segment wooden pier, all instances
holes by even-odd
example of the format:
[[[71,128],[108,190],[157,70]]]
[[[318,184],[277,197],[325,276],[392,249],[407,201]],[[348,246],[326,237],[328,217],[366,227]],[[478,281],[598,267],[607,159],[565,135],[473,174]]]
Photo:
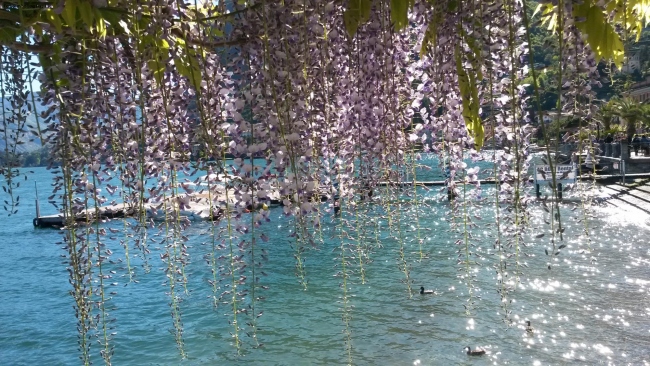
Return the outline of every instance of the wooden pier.
[[[133,216],[135,210],[131,207],[124,204],[115,204],[99,207],[96,212],[95,209],[84,210],[76,215],[74,221],[78,223],[82,223],[93,222],[98,220],[127,217]],[[65,226],[68,220],[63,214],[50,215],[46,216],[40,216],[37,209],[37,217],[33,219],[33,225],[36,227],[46,228],[47,227],[61,227]],[[145,208],[150,205],[146,203]]]
[[[168,199],[168,208],[171,208],[183,201],[187,207],[180,210],[181,216],[194,220],[208,220],[215,215],[210,209],[224,210],[226,206],[236,209],[234,199],[234,190],[229,192],[229,201],[224,193],[215,200],[222,203],[222,207],[210,206],[208,194],[186,194]],[[118,204],[112,204],[82,211],[75,216],[74,221],[80,224],[115,218],[131,217],[135,216],[136,210],[132,205]],[[33,226],[41,228],[60,228],[66,226],[67,220],[63,214],[41,216],[37,198],[36,203],[36,216],[33,220]],[[163,202],[148,202],[143,204],[143,208],[149,217],[156,220],[165,218]],[[376,186],[413,186],[446,186],[446,181],[433,181],[401,182],[397,183],[382,181]],[[595,180],[600,183],[607,184],[621,181],[622,175],[583,175],[576,178],[580,180]],[[269,196],[269,206],[279,206],[283,204],[278,191],[273,191]],[[624,177],[628,179],[650,178],[650,174],[630,174]],[[495,179],[481,179],[479,184],[496,184]],[[327,194],[321,193],[321,203],[328,200]],[[456,184],[471,184],[459,180]]]
[[[228,195],[221,193],[218,197],[213,197],[213,204],[210,203],[210,196],[206,193],[196,193],[186,194],[170,197],[165,200],[144,202],[141,208],[136,204],[114,204],[83,210],[75,215],[74,222],[82,224],[101,220],[136,216],[137,210],[143,209],[148,217],[155,220],[162,220],[165,216],[165,209],[179,212],[182,217],[186,217],[192,220],[208,220],[219,215],[219,211],[223,211],[228,207],[236,211],[235,193],[234,189],[228,188]],[[69,221],[62,213],[41,217],[38,199],[36,199],[36,216],[33,220],[34,227],[64,227]],[[283,204],[278,191],[272,191],[268,196],[268,201],[271,206]]]
[[[398,183],[392,182],[382,181],[377,184],[379,186],[411,186],[415,184],[417,186],[444,186],[448,183],[443,180],[441,181],[421,181],[411,182],[413,181],[397,182]],[[481,184],[495,184],[496,181],[493,179],[483,179],[478,181]],[[457,181],[456,184],[474,184],[472,183],[467,183],[463,181]]]

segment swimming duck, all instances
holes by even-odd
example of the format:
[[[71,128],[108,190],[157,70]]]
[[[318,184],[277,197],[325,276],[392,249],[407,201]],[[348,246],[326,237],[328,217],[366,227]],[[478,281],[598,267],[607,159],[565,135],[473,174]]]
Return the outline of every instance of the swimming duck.
[[[434,291],[432,290],[424,290],[426,289],[422,286],[420,289],[420,294],[424,295],[425,294],[434,294]]]
[[[527,321],[526,331],[528,334],[532,334],[534,333],[534,329],[531,325],[531,322],[529,321]]]
[[[466,350],[467,355],[474,356],[479,356],[485,354],[486,352],[485,350],[479,347],[477,347],[473,350],[468,346],[463,349]]]

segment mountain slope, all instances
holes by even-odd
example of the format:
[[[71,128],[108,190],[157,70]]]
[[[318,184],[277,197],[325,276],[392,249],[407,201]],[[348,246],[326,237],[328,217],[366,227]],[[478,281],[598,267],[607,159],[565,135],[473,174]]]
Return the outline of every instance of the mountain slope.
[[[37,123],[36,113],[40,114],[48,108],[44,107],[37,101],[35,106],[32,105],[31,112],[27,112],[27,108],[22,109],[28,114],[26,120],[26,124],[23,128],[24,133],[20,139],[22,143],[17,146],[16,150],[20,153],[30,152],[41,148],[42,144],[39,138],[29,130],[36,129]],[[0,125],[0,129],[4,130],[6,127],[7,131],[0,131],[0,151],[4,153],[7,143],[7,139],[11,139],[12,135],[16,135],[17,126],[13,123],[7,123],[5,126],[4,119],[9,119],[13,112],[8,98],[0,98]],[[39,117],[38,119],[42,128],[45,127],[43,119]]]

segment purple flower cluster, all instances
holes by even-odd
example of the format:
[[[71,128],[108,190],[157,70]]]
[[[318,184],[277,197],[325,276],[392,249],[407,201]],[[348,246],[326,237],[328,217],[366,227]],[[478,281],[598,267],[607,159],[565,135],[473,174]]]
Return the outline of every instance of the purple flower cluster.
[[[92,290],[89,278],[111,279],[102,266],[112,253],[103,242],[108,233],[97,225],[102,205],[113,204],[135,217],[121,242],[126,251],[135,247],[144,259],[144,272],[150,270],[148,242],[161,242],[177,345],[184,356],[180,302],[187,293],[185,267],[189,260],[184,231],[189,224],[188,211],[204,204],[213,223],[205,241],[210,246],[205,258],[210,268],[214,305],[229,303],[236,347],[245,324],[255,334],[260,284],[266,253],[258,248],[268,240],[263,224],[272,220],[265,206],[281,202],[284,214],[292,219],[290,236],[295,240],[296,275],[305,286],[304,250],[317,244],[323,218],[353,211],[357,218],[342,217],[346,240],[362,243],[364,233],[356,232],[372,214],[363,206],[381,184],[397,203],[403,195],[417,197],[417,189],[399,186],[415,169],[415,151],[435,152],[447,176],[445,188],[451,201],[453,227],[464,234],[473,223],[467,186],[474,186],[473,197],[481,200],[479,169],[466,161],[479,159],[478,148],[483,142],[494,151],[495,207],[499,278],[517,277],[528,219],[525,189],[530,158],[530,100],[521,81],[528,76],[529,49],[523,19],[524,4],[519,1],[415,1],[408,14],[409,26],[397,33],[391,20],[391,1],[369,1],[370,11],[351,36],[344,17],[348,2],[304,0],[225,2],[190,5],[186,2],[149,0],[123,6],[132,24],[116,23],[105,36],[81,39],[64,33],[52,34],[58,48],[41,67],[43,118],[47,126],[42,133],[52,147],[52,160],[59,162],[51,201],[59,204],[68,221],[64,233],[84,357],[89,360],[91,334],[104,334],[102,355],[110,361],[108,322],[93,321],[94,311],[104,312],[104,282]],[[596,74],[596,60],[570,17],[572,2],[567,1],[559,15],[561,110],[591,121],[592,80]],[[7,146],[16,146],[23,135],[28,100],[23,72],[27,58],[2,48],[3,131],[16,124],[18,133],[4,138]],[[465,234],[457,241],[471,292],[471,264],[478,244]],[[409,271],[398,219],[400,265],[410,289]],[[342,246],[342,263],[368,249],[364,245]],[[11,194],[14,174],[9,167],[2,167]],[[399,202],[396,209],[386,204],[385,213],[401,215],[405,212]],[[79,226],[74,218],[81,214],[88,219],[87,226]],[[504,298],[514,285],[500,281]],[[562,233],[558,210],[552,221]],[[102,301],[88,299],[93,290]],[[129,279],[137,272],[128,264]],[[187,176],[202,175],[192,183]]]

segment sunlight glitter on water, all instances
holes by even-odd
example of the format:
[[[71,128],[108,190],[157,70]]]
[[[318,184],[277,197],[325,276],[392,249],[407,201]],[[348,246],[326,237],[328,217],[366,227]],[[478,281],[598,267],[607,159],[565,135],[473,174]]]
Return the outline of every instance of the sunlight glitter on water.
[[[568,285],[563,285],[558,281],[552,281],[548,282],[537,278],[530,282],[529,283],[529,287],[534,290],[542,292],[553,292],[558,288],[561,286],[564,288],[568,288]]]
[[[469,330],[473,330],[475,327],[475,322],[473,318],[469,318],[467,322],[467,326],[466,329]]]
[[[604,205],[602,206],[594,206],[592,207],[595,212],[602,215],[607,215],[607,223],[609,228],[615,229],[621,229],[626,227],[633,226],[648,227],[648,215],[632,215],[628,212],[623,210],[612,210],[610,205]]]
[[[448,234],[446,220],[448,203],[433,204],[434,210],[420,225],[433,229],[427,237],[429,260],[413,262],[415,281],[443,290],[440,296],[408,298],[403,283],[393,270],[396,256],[387,242],[385,251],[373,253],[374,264],[366,266],[368,285],[353,284],[351,288],[354,364],[403,364],[410,361],[415,365],[497,364],[526,365],[594,364],[601,363],[641,365],[650,361],[643,345],[650,344],[650,308],[648,304],[650,281],[650,253],[646,243],[649,232],[645,226],[635,226],[632,220],[612,225],[608,220],[622,211],[615,207],[595,208],[589,227],[592,251],[588,251],[581,224],[574,224],[575,219],[585,217],[579,210],[571,211],[572,203],[561,206],[563,225],[567,222],[564,241],[555,244],[569,244],[553,261],[552,271],[546,268],[545,248],[551,249],[551,229],[542,221],[549,216],[533,204],[531,211],[531,237],[522,251],[530,255],[515,292],[505,300],[494,294],[494,262],[498,262],[498,251],[492,249],[491,231],[480,226],[475,234],[483,231],[485,235],[476,241],[476,253],[496,261],[481,266],[486,271],[472,272],[480,299],[469,317],[461,305],[467,292],[466,283],[458,283],[453,234]],[[257,306],[264,306],[265,314],[260,320],[260,338],[266,346],[252,351],[245,361],[251,364],[333,364],[344,360],[340,334],[343,326],[336,318],[340,313],[338,280],[332,280],[331,257],[321,257],[327,250],[306,254],[311,283],[307,292],[293,280],[292,250],[285,250],[287,220],[280,220],[267,230],[274,246],[268,246],[272,265],[265,265],[269,274],[261,282],[270,287],[266,301]],[[46,320],[39,324],[38,335],[46,343],[47,353],[35,353],[21,341],[29,336],[17,323],[5,319],[13,318],[29,319],[15,310],[51,296],[60,299],[61,305],[52,305],[61,324],[74,324],[65,271],[57,260],[59,249],[38,245],[50,231],[34,231],[27,216],[28,227],[19,237],[31,235],[33,239],[20,241],[21,246],[43,260],[42,264],[28,271],[21,253],[8,247],[4,255],[12,259],[1,263],[20,286],[1,287],[3,291],[29,290],[7,297],[0,306],[0,323],[9,327],[0,331],[0,364],[37,364],[44,359],[53,359],[52,364],[73,364],[75,339],[62,341],[60,329],[49,329]],[[176,355],[173,341],[164,336],[170,327],[168,310],[158,270],[146,275],[141,274],[142,284],[130,284],[115,297],[119,304],[116,364],[137,364],[138,360],[146,359],[152,364],[168,364]],[[190,354],[199,356],[187,364],[238,364],[238,360],[226,358],[223,362],[214,355],[232,353],[226,317],[213,317],[211,307],[202,301],[205,290],[200,277],[204,272],[187,267],[197,273],[190,284],[194,294],[183,302],[186,318]],[[492,354],[474,360],[461,351],[463,345],[489,346],[493,342]],[[47,287],[55,290],[36,297],[31,296],[40,276],[61,274]],[[504,303],[511,310],[516,326],[503,325]],[[478,213],[488,222],[493,207],[482,207]],[[531,320],[536,333],[528,336],[524,329],[525,320]],[[192,255],[201,255],[200,246],[194,244]],[[140,303],[148,298],[160,298],[158,302]],[[510,274],[508,284],[516,284]],[[129,348],[131,344],[148,345]],[[533,236],[545,232],[541,239]],[[409,248],[410,255],[419,253]],[[197,260],[191,265],[201,266]]]

